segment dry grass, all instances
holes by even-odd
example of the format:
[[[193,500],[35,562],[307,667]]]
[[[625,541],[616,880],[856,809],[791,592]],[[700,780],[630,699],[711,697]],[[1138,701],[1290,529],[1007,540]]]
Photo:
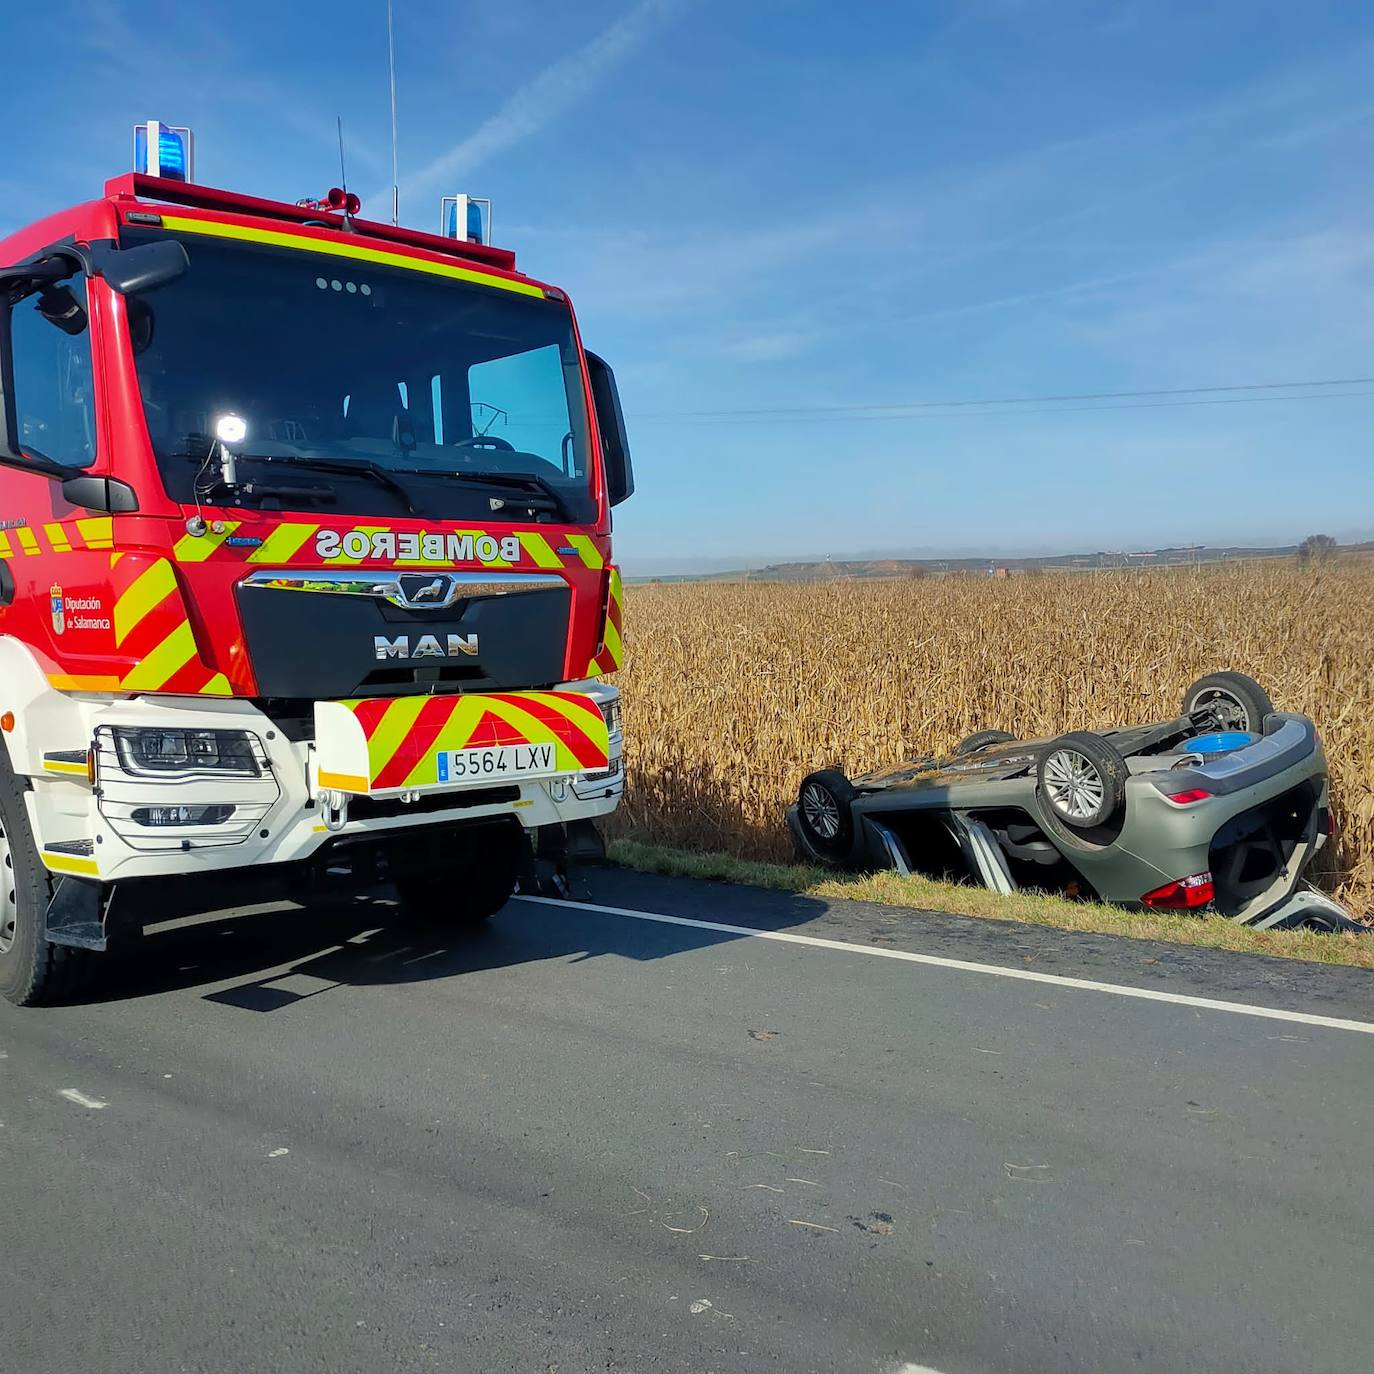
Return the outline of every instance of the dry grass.
[[[934,911],[1069,930],[1374,969],[1374,937],[1350,933],[1320,933],[1304,930],[1252,930],[1220,917],[1129,910],[1045,894],[1019,892],[1005,897],[976,886],[933,881],[920,876],[902,877],[892,871],[852,876],[798,864],[774,864],[718,854],[692,852],[619,840],[610,845],[610,860],[624,867],[670,876],[742,883],[826,899],[848,899],[927,912]]]
[[[1198,571],[813,583],[634,586],[628,590],[629,657],[618,681],[625,694],[630,790],[615,829],[621,837],[772,862],[792,857],[781,815],[804,772],[831,764],[855,772],[946,748],[975,729],[999,727],[1027,737],[1171,716],[1189,682],[1206,671],[1233,667],[1262,681],[1279,707],[1312,715],[1329,751],[1339,836],[1317,877],[1358,912],[1374,908],[1374,562],[1354,559],[1312,571],[1288,565],[1251,565]]]

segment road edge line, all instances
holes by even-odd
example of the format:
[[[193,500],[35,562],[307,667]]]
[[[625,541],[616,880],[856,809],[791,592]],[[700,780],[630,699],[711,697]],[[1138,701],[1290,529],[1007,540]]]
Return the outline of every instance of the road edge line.
[[[1374,1023],[1123,985],[907,951],[883,948],[784,931],[770,931],[724,923],[593,903],[520,894],[511,900],[654,922],[894,960],[1151,1001],[1374,1035]]]

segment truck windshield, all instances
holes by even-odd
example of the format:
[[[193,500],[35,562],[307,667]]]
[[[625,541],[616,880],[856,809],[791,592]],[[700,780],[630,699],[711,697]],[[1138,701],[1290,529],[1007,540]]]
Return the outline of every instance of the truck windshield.
[[[337,511],[501,520],[530,517],[586,522],[595,518],[582,373],[570,312],[564,303],[417,271],[294,249],[221,242],[186,234],[190,270],[174,282],[128,302],[130,333],[147,430],[169,494],[175,501],[229,504],[324,502]],[[240,488],[233,494],[217,489],[218,464],[208,461],[218,420],[227,414],[243,419],[247,434],[236,446]],[[137,231],[124,236],[129,245],[151,237]]]

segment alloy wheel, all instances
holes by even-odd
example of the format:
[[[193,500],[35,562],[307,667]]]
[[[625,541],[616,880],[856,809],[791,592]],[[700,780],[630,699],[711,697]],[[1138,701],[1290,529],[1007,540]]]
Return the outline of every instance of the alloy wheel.
[[[830,792],[818,783],[811,783],[804,790],[801,799],[801,809],[809,827],[820,838],[827,841],[835,839],[840,830],[840,812],[838,804]]]
[[[1049,756],[1044,765],[1044,783],[1050,803],[1058,813],[1080,820],[1089,820],[1099,813],[1103,804],[1105,793],[1104,781],[1096,766],[1083,754],[1073,749],[1059,749]]]

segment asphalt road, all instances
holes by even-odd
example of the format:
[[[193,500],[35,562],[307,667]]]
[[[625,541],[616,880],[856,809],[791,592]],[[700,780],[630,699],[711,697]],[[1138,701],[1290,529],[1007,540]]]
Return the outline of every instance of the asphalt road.
[[[18,1374],[302,1371],[939,1371],[943,1374],[1037,1374],[1041,1371],[1365,1371],[1374,1345],[1370,1279],[1374,1034],[998,974],[997,967],[1374,1023],[1374,979],[1359,973],[609,874],[593,880],[600,903],[812,937],[857,948],[790,942],[519,901],[470,942],[400,922],[383,897],[308,911],[248,909],[156,929],[99,1000],[40,1012],[0,1006],[0,1369]],[[992,972],[892,957],[894,952],[987,963]]]

